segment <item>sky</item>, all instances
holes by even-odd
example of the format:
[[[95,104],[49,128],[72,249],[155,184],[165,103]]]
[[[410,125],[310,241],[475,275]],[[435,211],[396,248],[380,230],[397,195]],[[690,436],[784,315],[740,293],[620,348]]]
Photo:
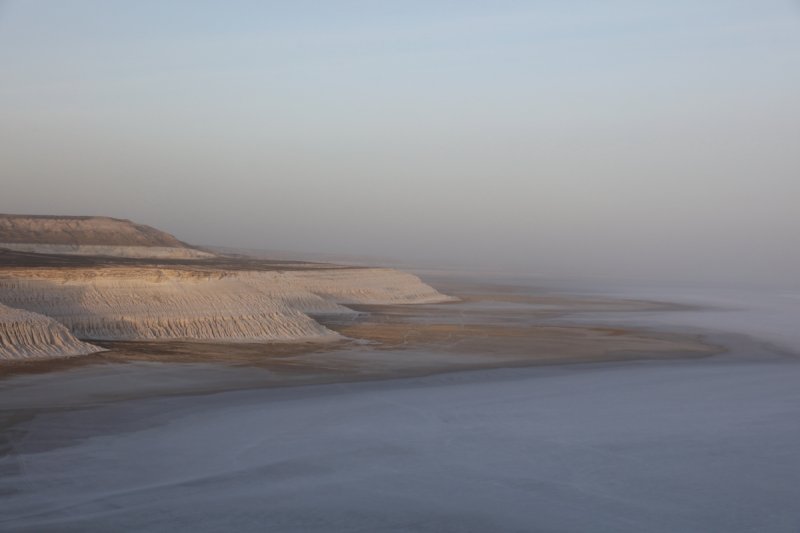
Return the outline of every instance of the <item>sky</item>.
[[[787,0],[566,1],[458,0],[222,1],[0,0],[0,213],[91,214],[128,218],[166,230],[191,243],[395,258],[414,265],[489,269],[539,275],[568,275],[709,282],[800,284],[800,2]]]

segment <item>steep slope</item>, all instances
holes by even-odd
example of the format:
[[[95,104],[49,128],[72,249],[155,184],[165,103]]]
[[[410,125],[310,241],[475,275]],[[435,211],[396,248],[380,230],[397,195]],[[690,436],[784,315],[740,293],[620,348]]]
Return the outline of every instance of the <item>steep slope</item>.
[[[414,276],[389,269],[335,269],[315,271],[240,272],[220,271],[198,271],[152,268],[106,268],[102,269],[53,269],[7,270],[0,273],[0,303],[46,315],[63,324],[79,338],[112,340],[179,339],[256,342],[335,339],[339,336],[314,320],[309,314],[352,313],[343,303],[395,304],[424,303],[450,300]]]
[[[181,259],[211,257],[213,254],[194,249],[169,234],[148,226],[137,224],[127,220],[101,217],[14,215],[0,214],[0,247],[27,252],[150,258],[177,258]]]
[[[11,308],[0,304],[0,360],[43,358],[91,354],[102,349],[80,341],[73,336],[65,327],[52,319],[32,312]]]

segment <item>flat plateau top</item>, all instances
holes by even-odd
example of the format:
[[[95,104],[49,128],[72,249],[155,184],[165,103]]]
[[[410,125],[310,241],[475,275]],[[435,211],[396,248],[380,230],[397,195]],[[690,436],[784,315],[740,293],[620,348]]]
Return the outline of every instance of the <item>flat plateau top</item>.
[[[26,215],[0,214],[0,243],[20,243],[74,245],[141,246],[160,247],[189,248],[189,246],[168,233],[146,225],[138,224],[128,220],[106,217],[76,216]]]

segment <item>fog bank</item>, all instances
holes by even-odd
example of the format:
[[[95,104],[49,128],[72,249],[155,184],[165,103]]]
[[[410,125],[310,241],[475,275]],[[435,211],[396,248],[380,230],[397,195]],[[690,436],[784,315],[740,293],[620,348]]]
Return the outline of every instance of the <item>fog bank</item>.
[[[800,11],[794,2],[673,2],[661,5],[622,1],[603,4],[505,1],[488,4],[456,2],[268,2],[218,3],[90,2],[6,2],[0,5],[0,157],[3,161],[0,212],[47,214],[100,214],[124,217],[159,227],[191,243],[393,257],[422,266],[453,265],[534,273],[707,281],[797,284],[800,265],[797,200],[800,196]]]

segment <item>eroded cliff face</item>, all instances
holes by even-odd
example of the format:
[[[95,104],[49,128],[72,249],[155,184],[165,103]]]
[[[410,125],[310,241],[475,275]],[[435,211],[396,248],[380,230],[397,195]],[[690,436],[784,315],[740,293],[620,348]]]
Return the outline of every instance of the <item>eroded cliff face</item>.
[[[319,341],[338,339],[338,335],[313,319],[312,315],[354,312],[342,304],[407,304],[442,302],[450,299],[412,275],[389,269],[334,269],[307,271],[241,272],[143,268],[64,269],[47,268],[0,271],[0,303],[44,315],[55,320],[81,339],[112,340],[190,340],[230,342]]]
[[[450,299],[412,275],[388,269],[348,268],[322,264],[293,264],[232,256],[217,256],[189,246],[168,233],[130,221],[107,217],[0,215],[0,243],[5,259],[0,268],[0,303],[5,306],[0,357],[56,356],[89,353],[98,349],[79,340],[180,340],[233,342],[276,342],[337,340],[341,337],[312,318],[324,314],[354,313],[346,304],[407,304],[441,302]],[[93,256],[76,260],[75,255]]]
[[[100,348],[80,341],[72,335],[68,329],[51,318],[24,310],[14,309],[0,304],[0,360],[12,360],[46,358],[88,354],[103,350]]]

